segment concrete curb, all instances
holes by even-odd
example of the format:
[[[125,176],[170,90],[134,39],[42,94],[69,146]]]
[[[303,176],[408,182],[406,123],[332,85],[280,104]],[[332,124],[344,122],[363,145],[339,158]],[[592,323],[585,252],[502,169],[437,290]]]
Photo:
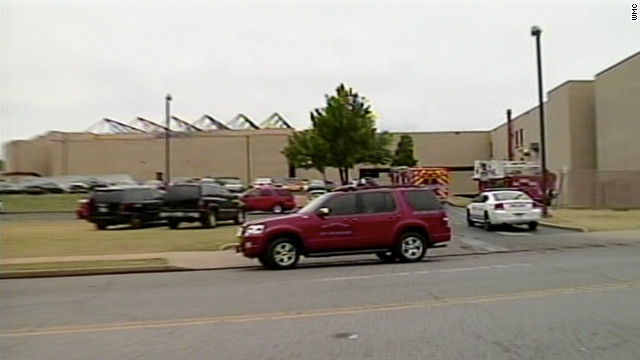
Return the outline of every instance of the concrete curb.
[[[32,278],[53,277],[83,276],[94,275],[109,275],[122,274],[143,273],[164,272],[185,271],[193,269],[179,267],[170,265],[150,265],[146,266],[136,266],[101,268],[80,269],[49,270],[23,270],[0,272],[0,279],[11,279]]]
[[[579,227],[569,226],[556,224],[545,222],[539,222],[540,225],[548,227],[566,230],[570,231],[581,232],[589,232],[589,230],[585,228]]]

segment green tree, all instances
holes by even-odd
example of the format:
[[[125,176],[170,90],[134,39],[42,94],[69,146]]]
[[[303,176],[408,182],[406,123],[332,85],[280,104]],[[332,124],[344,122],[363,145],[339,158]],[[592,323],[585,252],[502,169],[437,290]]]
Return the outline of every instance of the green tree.
[[[400,138],[397,145],[393,159],[391,163],[392,166],[406,166],[411,167],[417,165],[418,161],[414,158],[414,146],[412,136],[404,134]]]
[[[388,133],[378,133],[375,124],[375,117],[367,100],[351,89],[342,84],[337,87],[335,95],[326,96],[326,106],[315,110],[311,112],[312,130],[324,144],[328,144],[327,165],[338,168],[340,173],[340,177],[343,184],[347,182],[349,177],[349,170],[359,163],[380,164],[387,164],[392,157],[388,147],[392,139]]]
[[[293,166],[299,168],[309,169],[313,168],[319,171],[326,178],[326,169],[328,161],[328,150],[329,146],[321,139],[316,135],[314,129],[309,129],[303,131],[294,133],[289,139],[286,147],[282,152]]]

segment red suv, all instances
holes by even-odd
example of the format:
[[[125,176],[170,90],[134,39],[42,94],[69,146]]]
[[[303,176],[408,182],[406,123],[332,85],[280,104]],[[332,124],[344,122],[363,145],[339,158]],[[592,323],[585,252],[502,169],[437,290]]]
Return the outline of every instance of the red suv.
[[[431,191],[420,187],[408,186],[388,187],[351,188],[325,194],[315,199],[296,213],[280,217],[261,219],[247,222],[239,229],[238,236],[242,239],[238,248],[246,257],[257,258],[266,267],[272,269],[284,269],[293,268],[297,263],[300,256],[313,257],[371,253],[386,261],[417,262],[424,257],[428,248],[446,246],[451,238],[451,230],[447,215],[439,200]]]
[[[245,211],[271,211],[275,213],[280,213],[286,210],[290,210],[296,207],[294,197],[290,191],[284,188],[266,187],[267,186],[253,189],[244,194],[241,198],[245,205]]]

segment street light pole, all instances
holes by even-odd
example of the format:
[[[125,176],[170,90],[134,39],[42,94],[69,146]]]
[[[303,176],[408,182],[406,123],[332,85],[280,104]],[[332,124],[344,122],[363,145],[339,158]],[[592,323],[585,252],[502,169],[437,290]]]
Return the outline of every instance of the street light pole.
[[[537,69],[538,85],[539,108],[540,136],[540,159],[542,174],[541,188],[543,195],[543,202],[542,206],[543,216],[548,216],[547,197],[547,174],[546,153],[545,130],[544,105],[543,100],[542,64],[541,63],[541,37],[542,29],[536,25],[531,28],[531,34],[536,40]]]
[[[171,163],[170,158],[170,103],[172,100],[172,96],[168,93],[165,98],[165,112],[166,118],[165,141],[165,183],[168,187],[171,178],[170,173],[170,167]]]

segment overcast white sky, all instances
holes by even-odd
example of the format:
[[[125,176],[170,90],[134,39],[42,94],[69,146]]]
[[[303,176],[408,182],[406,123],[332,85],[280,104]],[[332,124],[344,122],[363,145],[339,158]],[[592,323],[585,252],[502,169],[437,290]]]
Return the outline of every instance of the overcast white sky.
[[[324,98],[342,81],[369,99],[379,116],[379,128],[393,131],[475,130],[492,128],[504,120],[505,109],[512,108],[515,115],[537,105],[537,96],[534,39],[529,35],[532,24],[543,27],[543,67],[545,91],[571,79],[591,79],[597,73],[640,50],[640,21],[631,21],[631,4],[636,0],[568,1],[333,1],[329,0],[137,1],[1,1],[1,105],[2,141],[30,138],[50,130],[83,131],[104,117],[127,122],[138,116],[162,122],[164,118],[164,95],[173,94],[172,114],[192,122],[204,114],[226,121],[241,112],[258,121],[278,111],[299,129],[309,126],[309,111],[324,104]]]

